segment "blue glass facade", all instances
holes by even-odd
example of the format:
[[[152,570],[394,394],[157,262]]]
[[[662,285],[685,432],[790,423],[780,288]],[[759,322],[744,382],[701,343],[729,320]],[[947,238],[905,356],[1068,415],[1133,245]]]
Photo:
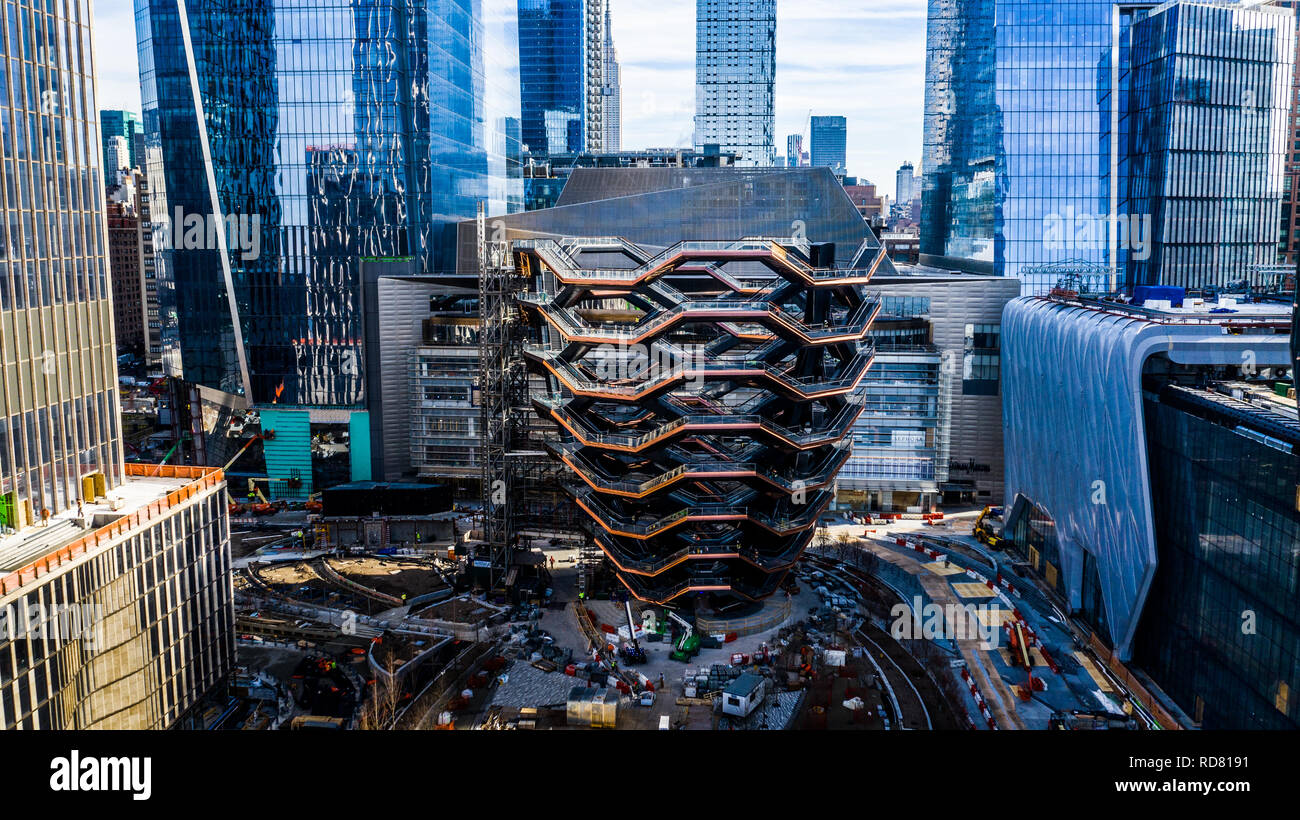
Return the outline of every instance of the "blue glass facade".
[[[1158,28],[1142,22],[1156,5],[1120,7],[1108,0],[931,0],[929,5],[921,260],[948,267],[1022,278],[1026,293],[1046,293],[1066,272],[1095,276],[1100,284],[1126,285],[1133,276],[1153,282],[1165,261],[1156,250],[1162,241],[1190,245],[1188,255],[1204,255],[1206,249],[1187,239],[1188,233],[1223,235],[1226,247],[1213,247],[1211,268],[1239,273],[1251,263],[1274,261],[1241,245],[1267,245],[1258,226],[1267,221],[1275,245],[1280,168],[1287,93],[1271,68],[1288,64],[1285,12],[1174,4],[1154,15],[1168,20]],[[1215,198],[1221,205],[1191,204],[1165,208],[1150,197],[1168,181],[1184,186],[1177,196]],[[1206,267],[1171,259],[1170,283],[1203,278]],[[1194,94],[1214,95],[1214,109],[1198,104]],[[1147,263],[1140,272],[1125,267],[1138,258]]]
[[[1109,211],[1104,194],[1102,158],[1099,149],[1103,123],[1102,99],[1109,87],[1109,74],[1099,70],[1103,59],[1109,55],[1112,41],[1112,0],[1070,0],[1044,3],[1039,0],[1001,0],[995,4],[995,104],[1001,120],[996,189],[1000,213],[995,261],[999,274],[1023,278],[1028,293],[1054,286],[1057,276],[1050,268],[1064,262],[1103,265],[1108,244],[1091,231],[1081,236],[1073,226],[1103,224]],[[1058,237],[1052,234],[1053,225],[1072,226]]]
[[[811,165],[816,166],[829,166],[836,175],[846,174],[847,119],[842,116],[812,116],[810,125],[811,137]]]
[[[994,105],[994,81],[993,0],[929,0],[928,11],[925,103],[924,107],[921,253],[935,264],[992,274],[995,242],[1000,218],[994,195],[994,164],[1000,153],[999,120]]]
[[[454,266],[454,223],[473,215],[480,201],[495,215],[521,209],[519,74],[515,48],[518,35],[514,0],[361,0],[357,2],[265,0],[135,0],[146,142],[154,219],[159,220],[159,270],[165,366],[170,374],[266,403],[356,408],[366,405],[361,303],[363,258],[413,257],[427,271]]]
[[[523,142],[534,156],[583,152],[586,146],[584,111],[585,86],[585,0],[518,0],[519,31],[518,44],[520,67]]]
[[[130,155],[131,168],[140,167],[142,159],[139,155],[136,136],[141,126],[139,116],[133,112],[120,110],[102,110],[100,114],[101,138],[104,156],[108,156],[110,139],[119,136],[126,139]],[[109,168],[105,162],[105,185],[113,185],[116,181],[117,168]]]
[[[1128,216],[1128,241],[1116,243],[1128,282],[1193,287],[1228,284],[1277,261],[1279,223],[1288,148],[1288,120],[1291,104],[1295,27],[1293,12],[1280,9],[1245,9],[1193,4],[1176,4],[1136,16],[1121,46],[1132,55],[1119,88],[1126,94],[1123,153],[1128,167],[1121,169],[1119,213]]]

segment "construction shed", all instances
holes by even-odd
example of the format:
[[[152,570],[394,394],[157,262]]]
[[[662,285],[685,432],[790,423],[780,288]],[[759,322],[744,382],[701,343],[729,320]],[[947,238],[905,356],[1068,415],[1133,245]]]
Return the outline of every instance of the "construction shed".
[[[743,673],[724,689],[722,710],[724,714],[743,718],[749,716],[762,701],[766,693],[766,678],[749,673]]]

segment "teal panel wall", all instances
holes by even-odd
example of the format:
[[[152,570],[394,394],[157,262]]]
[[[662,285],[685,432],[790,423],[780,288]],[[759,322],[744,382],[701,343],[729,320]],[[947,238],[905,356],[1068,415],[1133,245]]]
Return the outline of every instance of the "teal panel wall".
[[[295,470],[302,483],[296,494],[306,495],[314,491],[312,485],[311,441],[310,415],[308,410],[275,410],[260,408],[262,430],[274,430],[275,438],[263,442],[268,478],[286,480],[293,476]],[[272,482],[272,496],[277,495],[277,482]]]
[[[371,466],[371,444],[370,421],[368,412],[361,411],[351,413],[349,420],[349,436],[351,476],[351,481],[367,481],[372,479]]]

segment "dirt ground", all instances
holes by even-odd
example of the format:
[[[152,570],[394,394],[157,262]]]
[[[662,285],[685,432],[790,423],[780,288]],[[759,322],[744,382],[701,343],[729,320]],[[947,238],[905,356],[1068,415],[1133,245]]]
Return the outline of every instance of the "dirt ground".
[[[413,614],[423,618],[438,619],[460,623],[473,623],[484,619],[494,614],[497,610],[490,609],[472,600],[465,600],[461,598],[455,598],[440,602]]]
[[[413,597],[437,590],[446,585],[436,571],[427,566],[416,562],[368,557],[350,558],[332,558],[326,559],[330,567],[343,576],[357,583],[382,593],[398,597],[404,594]]]
[[[304,561],[290,564],[280,564],[260,569],[259,574],[262,580],[271,585],[288,585],[295,586],[307,584],[313,581],[321,581],[320,577]]]

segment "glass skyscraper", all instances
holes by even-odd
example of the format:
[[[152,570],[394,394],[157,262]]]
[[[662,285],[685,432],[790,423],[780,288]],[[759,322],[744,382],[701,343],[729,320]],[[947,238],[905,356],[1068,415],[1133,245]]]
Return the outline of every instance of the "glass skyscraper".
[[[1300,436],[1295,419],[1209,391],[1167,386],[1143,400],[1155,524],[1160,533],[1159,564],[1137,635],[1134,657],[1199,725],[1206,729],[1300,729],[1300,698],[1294,690],[1300,665],[1300,598],[1297,594],[1296,544],[1300,542],[1300,510],[1296,510],[1297,458]],[[1248,612],[1255,627],[1242,627]]]
[[[142,159],[139,155],[137,146],[139,142],[137,136],[141,128],[139,115],[129,111],[119,110],[100,110],[101,136],[104,155],[108,156],[110,149],[110,141],[115,137],[125,138],[130,159],[128,167],[133,168],[142,167]],[[105,185],[115,185],[117,169],[104,164]]]
[[[844,116],[812,116],[811,121],[811,165],[830,167],[835,175],[844,175],[846,170],[847,120]]]
[[[737,153],[737,165],[766,167],[775,165],[774,103],[776,0],[697,0],[695,148],[701,151],[706,144],[717,144],[724,153]]]
[[[55,4],[0,0],[0,168],[0,360],[4,363],[0,393],[0,540],[0,729],[165,728],[179,724],[228,673],[234,658],[234,624],[225,484],[220,469],[124,463],[106,237],[105,193],[96,101],[91,4],[88,0]]]
[[[366,403],[361,317],[362,259],[412,257],[422,270],[442,270],[454,265],[451,226],[485,202],[489,213],[505,213],[522,207],[516,0],[367,0],[332,6],[292,0],[135,0],[153,218],[158,221],[165,366],[171,375],[248,398],[252,403],[362,409]]]
[[[1220,4],[1172,3],[1159,12],[1204,46],[1181,41],[1173,48],[1137,25],[1157,4],[1114,5],[1110,0],[930,0],[929,11],[923,178],[922,261],[954,268],[1020,277],[1028,292],[1044,292],[1066,275],[1079,276],[1088,284],[1121,285],[1161,278],[1157,245],[1193,230],[1223,238],[1223,245],[1257,244],[1253,225],[1268,217],[1275,245],[1278,209],[1262,202],[1273,198],[1274,183],[1271,108],[1279,105],[1275,82],[1261,67],[1284,59],[1282,45],[1262,47],[1273,31],[1231,35],[1235,26],[1257,28],[1253,16],[1291,17],[1291,12],[1236,9]],[[1151,201],[1145,192],[1198,175],[1208,175],[1197,188],[1234,204],[1214,216],[1190,206]],[[1200,282],[1206,272],[1169,271],[1172,283],[1214,284],[1245,272],[1247,257],[1216,244],[1211,281]],[[1186,96],[1197,86],[1218,96],[1214,105],[1241,108],[1260,128],[1203,119],[1212,110]],[[1248,155],[1259,157],[1267,180],[1245,170]],[[1151,69],[1171,71],[1170,86],[1149,80]],[[1153,261],[1139,272],[1125,267],[1138,256]],[[1238,117],[1225,109],[1215,116]],[[1240,135],[1228,140],[1225,128]]]
[[[1278,262],[1278,233],[1289,141],[1288,122],[1292,98],[1295,21],[1292,10],[1276,8],[1245,9],[1195,3],[1175,3],[1135,17],[1126,46],[1131,56],[1119,86],[1127,99],[1121,110],[1120,137],[1127,167],[1121,167],[1116,193],[1119,213],[1127,217],[1115,245],[1129,283],[1184,286],[1227,285],[1234,279],[1255,278],[1255,284],[1265,284],[1258,268]]]
[[[930,0],[928,7],[926,74],[923,128],[923,215],[920,242],[923,261],[983,273],[994,272],[994,247],[999,221],[994,194],[995,163],[1000,152],[1000,121],[994,106],[995,51],[993,33],[994,0]]]
[[[532,156],[546,156],[552,153],[576,153],[585,150],[584,116],[585,90],[584,74],[585,54],[585,0],[518,0],[519,26],[518,49],[520,61],[523,142]]]
[[[523,143],[533,157],[606,150],[607,130],[603,112],[607,99],[615,107],[614,116],[618,118],[617,68],[607,74],[603,63],[613,58],[613,48],[605,33],[608,22],[603,0],[518,0],[518,51],[520,63]]]
[[[4,2],[5,30],[0,46],[0,144],[3,155],[3,190],[0,194],[0,308],[3,389],[0,393],[0,526],[18,530],[77,507],[87,477],[102,490],[122,483],[122,440],[116,379],[112,303],[109,284],[101,142],[98,129],[88,3],[82,2],[52,14],[13,2]]]

